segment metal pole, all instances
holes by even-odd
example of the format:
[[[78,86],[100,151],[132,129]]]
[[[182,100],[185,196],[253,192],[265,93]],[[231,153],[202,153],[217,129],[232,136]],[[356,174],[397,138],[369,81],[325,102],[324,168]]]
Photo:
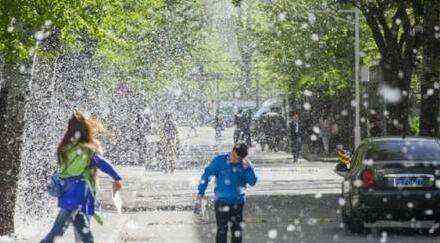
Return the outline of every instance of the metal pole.
[[[259,108],[260,104],[260,84],[259,77],[257,77],[256,82],[256,107]]]
[[[355,132],[354,130],[355,138],[354,143],[356,148],[359,144],[360,144],[361,140],[360,117],[360,91],[359,76],[359,72],[360,64],[359,66],[360,58],[360,52],[359,21],[359,9],[356,8],[355,11],[355,100],[356,104],[355,109]]]
[[[216,81],[216,97],[217,95],[216,100],[216,113],[217,119],[219,115],[219,111],[220,95],[219,79],[218,77],[217,77],[215,77]]]

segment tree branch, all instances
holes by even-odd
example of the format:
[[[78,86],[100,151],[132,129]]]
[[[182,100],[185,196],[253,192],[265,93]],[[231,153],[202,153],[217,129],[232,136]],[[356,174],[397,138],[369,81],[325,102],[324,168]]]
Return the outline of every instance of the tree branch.
[[[389,5],[388,4],[386,5],[379,0],[379,6],[375,6],[371,5],[370,10],[373,10],[377,18],[378,22],[381,26],[383,30],[385,39],[385,43],[386,41],[388,45],[396,45],[397,43],[397,37],[392,34],[390,28],[385,18],[385,11]]]
[[[400,24],[397,23],[398,18],[399,19],[401,20],[403,11],[405,11],[404,7],[403,9],[403,4],[399,4],[398,9],[397,8],[396,12],[392,18],[392,22],[391,25],[392,25],[391,29],[391,33],[397,33],[397,32],[399,28]]]
[[[427,5],[423,3],[425,1],[423,0],[413,0],[412,3],[413,9],[415,16],[422,16],[424,15],[424,11],[423,11],[425,6]],[[406,4],[406,1],[403,2]]]
[[[402,46],[401,54],[402,52],[402,57],[407,64],[407,65],[411,65],[411,69],[415,67],[415,56],[416,58],[416,54],[412,51],[420,45],[416,44],[420,41],[423,41],[421,37],[422,33],[418,33],[416,29],[414,27],[413,30],[412,30],[409,18],[405,8],[404,14],[402,15],[404,26],[404,34],[401,39],[400,43]]]
[[[409,18],[408,18],[406,10],[407,6],[406,2],[402,1],[399,5],[395,15],[393,18],[393,28],[392,32],[396,32],[396,39],[399,50],[400,53],[406,40],[406,36],[410,36],[411,32],[411,26]],[[399,26],[395,23],[398,18],[401,20],[403,32],[400,36],[400,39],[397,31],[399,30]],[[395,30],[394,26],[396,26]]]
[[[369,26],[372,31],[373,34],[377,45],[382,56],[386,56],[386,48],[387,46],[382,33],[380,29],[380,26],[375,17],[373,13],[369,10],[369,6],[364,5],[360,3],[359,7],[364,15]]]

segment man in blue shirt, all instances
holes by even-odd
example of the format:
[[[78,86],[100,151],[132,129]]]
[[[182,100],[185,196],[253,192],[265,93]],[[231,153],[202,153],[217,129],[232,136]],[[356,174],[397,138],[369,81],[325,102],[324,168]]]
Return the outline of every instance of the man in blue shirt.
[[[215,212],[217,224],[217,230],[216,243],[227,243],[228,223],[232,222],[231,229],[232,233],[231,238],[232,243],[242,243],[243,207],[246,201],[244,189],[247,185],[254,186],[257,180],[252,164],[246,159],[248,152],[248,148],[246,144],[242,143],[237,143],[233,148],[231,153],[216,156],[210,164],[205,169],[198,187],[198,193],[196,205],[196,209],[200,207],[202,199],[209,182],[212,177],[216,177],[216,185],[214,190]]]

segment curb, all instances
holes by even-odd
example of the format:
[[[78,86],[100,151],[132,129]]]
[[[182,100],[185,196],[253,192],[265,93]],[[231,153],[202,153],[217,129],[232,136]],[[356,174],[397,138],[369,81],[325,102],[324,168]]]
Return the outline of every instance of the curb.
[[[306,160],[311,161],[323,162],[332,163],[336,163],[338,162],[338,158],[336,157],[322,157],[317,155],[309,154],[304,154],[303,156]]]

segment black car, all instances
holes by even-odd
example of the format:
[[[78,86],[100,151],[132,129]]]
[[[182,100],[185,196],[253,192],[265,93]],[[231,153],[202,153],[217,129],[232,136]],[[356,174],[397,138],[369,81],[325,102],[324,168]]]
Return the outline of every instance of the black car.
[[[440,218],[440,141],[436,139],[415,137],[408,138],[388,137],[369,139],[360,144],[352,156],[350,168],[339,166],[336,170],[338,174],[344,177],[344,181],[342,185],[342,199],[340,199],[342,219],[346,229],[353,233],[366,233],[364,223],[373,223],[377,221],[396,221],[427,220],[434,221],[438,225]],[[438,226],[434,232],[438,234]]]

